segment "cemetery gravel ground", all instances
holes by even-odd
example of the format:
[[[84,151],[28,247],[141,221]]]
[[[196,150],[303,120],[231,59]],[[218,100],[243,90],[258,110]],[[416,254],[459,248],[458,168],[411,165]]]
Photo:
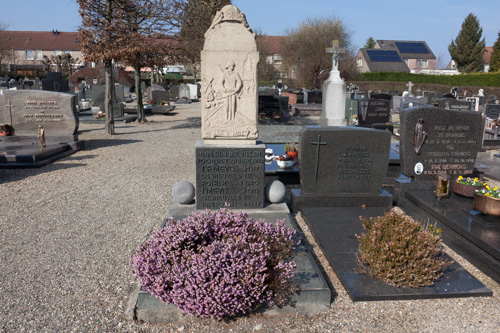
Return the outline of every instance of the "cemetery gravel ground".
[[[499,286],[450,250],[449,254],[494,291],[494,297],[408,301],[361,302],[354,304],[314,243],[299,215],[297,220],[313,245],[313,250],[335,290],[331,310],[318,315],[288,314],[273,317],[256,314],[226,322],[205,319],[161,325],[151,325],[128,321],[123,318],[128,292],[136,281],[130,273],[129,258],[140,243],[147,239],[149,233],[158,228],[168,213],[171,203],[171,188],[178,180],[194,181],[194,143],[200,136],[200,103],[178,106],[174,115],[149,117],[146,125],[117,123],[115,137],[105,135],[103,124],[80,124],[79,138],[86,141],[86,149],[40,169],[0,169],[0,187],[2,191],[0,222],[0,332],[316,332],[500,332]]]

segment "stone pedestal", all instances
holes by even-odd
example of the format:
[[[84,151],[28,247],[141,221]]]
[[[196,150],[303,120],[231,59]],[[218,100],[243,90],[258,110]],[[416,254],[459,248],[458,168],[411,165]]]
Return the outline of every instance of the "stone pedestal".
[[[322,107],[323,111],[320,118],[320,126],[346,126],[345,111],[345,96],[346,88],[344,80],[340,78],[340,72],[337,70],[331,70],[329,79],[324,82],[323,91],[323,98]]]
[[[217,209],[229,202],[231,209],[251,209],[264,207],[265,169],[265,144],[258,144],[253,146],[241,145],[224,146],[220,145],[207,145],[198,140],[195,146],[196,170],[196,209]]]

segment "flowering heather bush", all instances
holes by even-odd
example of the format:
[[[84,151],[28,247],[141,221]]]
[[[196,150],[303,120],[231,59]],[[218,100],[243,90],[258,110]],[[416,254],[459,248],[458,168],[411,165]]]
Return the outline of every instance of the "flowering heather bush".
[[[294,230],[285,227],[283,219],[274,225],[261,220],[254,221],[244,213],[237,213],[224,208],[212,213],[208,210],[203,213],[194,212],[185,219],[178,221],[172,219],[167,222],[165,227],[154,232],[150,240],[141,245],[131,259],[133,271],[144,289],[167,304],[172,303],[185,312],[204,317],[223,318],[247,313],[260,304],[275,305],[282,305],[286,302],[288,294],[295,291],[292,271],[295,267],[295,261],[289,261],[292,255]]]
[[[361,272],[369,274],[390,285],[412,287],[429,286],[433,285],[437,279],[443,275],[443,269],[453,262],[445,260],[440,249],[441,241],[437,228],[423,228],[420,223],[413,221],[410,217],[390,212],[375,218],[360,218],[365,230],[358,238],[360,243],[358,257],[362,265]]]

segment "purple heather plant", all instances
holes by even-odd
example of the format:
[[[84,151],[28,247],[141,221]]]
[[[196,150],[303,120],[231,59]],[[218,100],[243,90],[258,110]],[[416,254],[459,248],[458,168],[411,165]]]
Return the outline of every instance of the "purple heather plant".
[[[150,240],[141,245],[131,259],[133,271],[144,289],[167,304],[174,304],[183,311],[201,317],[222,318],[245,314],[251,311],[261,304],[281,306],[286,303],[288,294],[296,291],[292,272],[295,267],[295,262],[290,260],[295,243],[292,239],[296,231],[286,227],[283,220],[278,220],[276,224],[267,223],[262,219],[255,221],[243,212],[236,213],[225,207],[217,211],[194,212],[185,219],[177,221],[173,219],[168,220],[165,227],[153,233]]]

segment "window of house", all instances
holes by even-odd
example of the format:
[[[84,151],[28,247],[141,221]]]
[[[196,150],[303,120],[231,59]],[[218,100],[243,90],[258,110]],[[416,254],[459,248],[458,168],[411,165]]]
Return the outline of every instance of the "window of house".
[[[60,50],[55,50],[54,52],[55,56],[62,55],[62,51]]]
[[[428,68],[428,60],[426,59],[417,59],[417,60],[416,64],[417,68]]]
[[[71,51],[64,51],[64,54],[68,54],[71,55]]]
[[[273,62],[273,57],[271,56],[267,56],[266,59],[266,64],[272,64]]]
[[[33,50],[26,50],[26,60],[33,60]]]
[[[42,60],[42,51],[40,50],[36,50],[36,60]]]
[[[358,59],[357,60],[357,67],[362,67],[363,65],[363,60],[364,59],[360,58]]]

